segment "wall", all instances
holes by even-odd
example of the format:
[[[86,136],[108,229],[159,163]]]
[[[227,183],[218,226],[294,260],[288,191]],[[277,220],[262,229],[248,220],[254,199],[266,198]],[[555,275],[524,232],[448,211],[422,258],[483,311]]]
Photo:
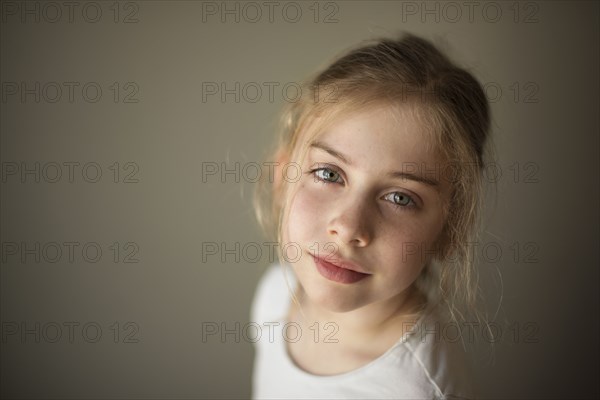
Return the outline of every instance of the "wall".
[[[492,314],[502,301],[496,320],[505,322],[492,359],[482,350],[476,377],[488,398],[597,397],[598,353],[598,4],[594,2],[491,2],[457,3],[388,1],[276,2],[270,17],[268,3],[157,1],[40,2],[2,2],[1,47],[1,231],[2,251],[1,282],[1,395],[10,398],[248,398],[254,348],[243,335],[256,282],[270,261],[269,249],[256,226],[251,207],[255,163],[260,163],[273,135],[281,106],[294,98],[294,85],[343,51],[365,39],[409,31],[435,41],[484,83],[491,102],[499,176],[497,202],[490,200],[482,242],[474,248],[480,260],[485,297]],[[221,324],[241,335],[202,335]],[[222,89],[234,90],[222,98]]]

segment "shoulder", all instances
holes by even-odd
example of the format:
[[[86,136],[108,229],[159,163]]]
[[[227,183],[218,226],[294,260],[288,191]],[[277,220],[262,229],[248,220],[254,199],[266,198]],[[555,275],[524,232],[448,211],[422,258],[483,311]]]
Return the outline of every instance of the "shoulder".
[[[423,376],[434,389],[440,399],[471,399],[477,396],[476,388],[474,384],[470,352],[466,337],[461,337],[434,311],[424,316],[419,322],[404,343],[416,368],[420,370]]]
[[[287,313],[291,298],[291,294],[296,283],[295,277],[290,267],[285,267],[279,264],[273,264],[266,268],[257,285],[253,299],[251,309],[250,321],[260,324],[269,321],[280,321],[284,320]]]

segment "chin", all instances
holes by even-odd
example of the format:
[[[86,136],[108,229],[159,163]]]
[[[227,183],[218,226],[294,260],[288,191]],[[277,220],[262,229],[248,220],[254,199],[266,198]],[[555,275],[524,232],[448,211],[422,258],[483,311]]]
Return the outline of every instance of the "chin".
[[[351,288],[336,288],[326,282],[305,286],[304,287],[307,296],[310,302],[327,311],[338,313],[344,313],[352,311],[362,307],[366,305],[365,301],[358,296],[354,290],[347,290]]]

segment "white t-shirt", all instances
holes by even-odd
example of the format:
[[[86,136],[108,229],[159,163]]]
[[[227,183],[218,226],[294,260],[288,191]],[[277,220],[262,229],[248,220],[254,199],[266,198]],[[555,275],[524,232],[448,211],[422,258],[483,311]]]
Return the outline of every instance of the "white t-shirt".
[[[266,270],[257,287],[251,310],[251,322],[261,326],[261,336],[256,335],[252,395],[254,399],[280,398],[303,399],[349,399],[353,398],[368,399],[440,399],[473,398],[473,385],[470,379],[469,368],[460,339],[451,343],[443,338],[442,331],[431,313],[423,315],[411,331],[407,333],[380,357],[352,371],[336,375],[320,376],[311,374],[298,367],[288,355],[285,339],[290,340],[299,332],[285,320],[291,301],[291,295],[284,278],[283,268],[279,265],[272,265]],[[286,273],[290,287],[293,291],[298,283],[292,269],[288,266]]]

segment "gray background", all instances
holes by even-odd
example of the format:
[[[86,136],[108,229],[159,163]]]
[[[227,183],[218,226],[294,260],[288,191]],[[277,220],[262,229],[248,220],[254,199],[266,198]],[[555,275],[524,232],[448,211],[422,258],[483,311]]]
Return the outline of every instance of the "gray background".
[[[137,1],[116,5],[111,0],[93,3],[77,2],[71,17],[65,4],[26,3],[32,14],[21,15],[23,2],[3,2],[1,33],[1,151],[3,180],[1,190],[1,396],[8,398],[238,398],[249,397],[253,347],[242,335],[210,336],[202,340],[203,323],[232,330],[247,323],[255,284],[271,258],[254,220],[251,205],[255,162],[259,164],[272,137],[280,108],[294,97],[293,87],[286,93],[281,88],[299,81],[349,47],[371,37],[392,36],[404,30],[432,39],[485,83],[492,104],[495,140],[501,172],[496,206],[491,201],[483,240],[489,253],[478,252],[488,306],[493,314],[502,296],[497,321],[507,321],[491,362],[482,349],[477,379],[487,398],[569,398],[598,396],[598,144],[598,2],[476,2],[472,17],[462,2],[449,6],[439,2],[359,1],[277,3],[271,22],[264,2],[258,2],[262,15],[240,3]],[[239,85],[239,103],[233,95],[203,97],[203,83]],[[202,176],[203,168],[224,163],[241,171],[238,179],[235,174]],[[223,250],[241,246],[237,254],[202,252],[214,243]],[[31,174],[20,177],[21,167],[32,168],[40,162],[40,182]],[[71,261],[64,242],[78,242]],[[221,15],[224,7],[239,11],[239,23],[233,15]],[[70,183],[67,162],[78,162]],[[20,88],[33,89],[38,81],[40,99]],[[271,100],[265,82],[277,83]],[[61,166],[62,177],[53,183],[57,164]],[[95,167],[99,165],[102,176],[94,183]],[[91,103],[98,85],[103,95]],[[97,262],[92,262],[97,248],[103,251]],[[57,85],[64,91],[55,103]],[[72,102],[68,95],[68,84],[74,88]],[[254,83],[264,90],[257,98]],[[297,8],[303,14],[293,23]]]

